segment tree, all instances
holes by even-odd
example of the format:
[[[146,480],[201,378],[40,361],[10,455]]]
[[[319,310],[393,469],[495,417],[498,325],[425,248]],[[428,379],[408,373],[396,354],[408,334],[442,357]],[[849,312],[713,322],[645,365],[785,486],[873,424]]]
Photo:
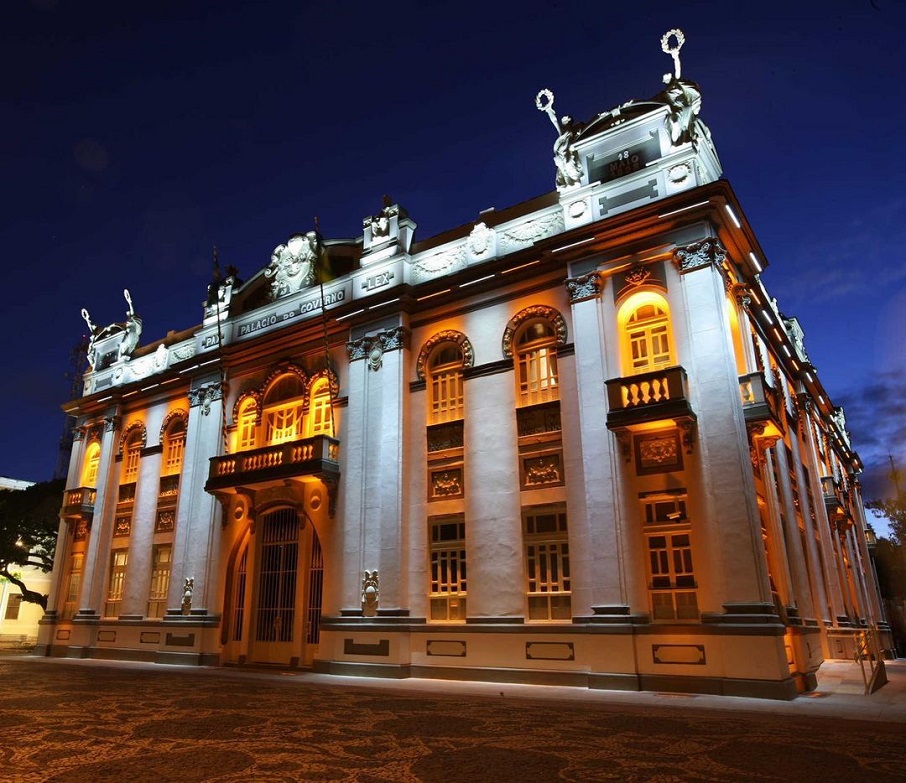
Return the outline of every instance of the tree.
[[[0,575],[18,587],[22,594],[24,601],[37,604],[47,610],[47,595],[28,589],[18,567],[35,567],[46,573],[52,570],[59,520],[59,514],[64,484],[63,479],[35,484],[23,490],[5,491],[0,494]]]
[[[883,517],[887,519],[895,543],[899,545],[906,545],[906,498],[898,493],[898,497],[871,501],[866,504],[866,508],[870,509],[876,517]]]

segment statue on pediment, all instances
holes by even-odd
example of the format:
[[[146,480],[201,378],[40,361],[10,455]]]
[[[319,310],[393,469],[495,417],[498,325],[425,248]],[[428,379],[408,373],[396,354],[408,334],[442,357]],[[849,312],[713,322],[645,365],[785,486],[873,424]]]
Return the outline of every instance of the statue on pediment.
[[[572,187],[580,184],[583,172],[578,154],[573,146],[581,128],[574,125],[571,117],[565,115],[559,121],[553,109],[554,95],[549,89],[543,89],[537,94],[535,102],[538,109],[546,113],[557,131],[558,135],[553,147],[554,153],[554,161],[558,172],[556,182],[558,188],[563,189]]]
[[[304,234],[294,234],[286,244],[277,245],[272,254],[270,264],[265,271],[265,277],[274,279],[271,285],[271,299],[273,300],[296,293],[302,289],[315,283],[317,278],[317,264],[319,240],[316,231],[310,231]]]
[[[107,348],[103,353],[103,358],[116,354],[115,360],[119,361],[130,358],[132,353],[138,345],[142,330],[142,319],[136,315],[129,290],[124,288],[124,296],[128,305],[126,321],[109,325],[103,328],[99,328],[93,323],[87,310],[83,308],[81,313],[89,329],[90,333],[87,358],[92,370],[101,369],[98,365],[101,357],[101,348]],[[120,338],[118,342],[108,339],[116,337]]]
[[[666,119],[666,125],[671,142],[674,146],[688,142],[696,142],[699,124],[707,137],[710,133],[698,118],[702,103],[702,96],[699,86],[694,82],[682,79],[679,53],[686,40],[683,31],[677,28],[669,31],[661,38],[661,49],[672,56],[674,63],[674,73],[664,74],[663,81],[666,86],[660,97],[667,105],[670,111]],[[671,45],[671,39],[676,41]]]

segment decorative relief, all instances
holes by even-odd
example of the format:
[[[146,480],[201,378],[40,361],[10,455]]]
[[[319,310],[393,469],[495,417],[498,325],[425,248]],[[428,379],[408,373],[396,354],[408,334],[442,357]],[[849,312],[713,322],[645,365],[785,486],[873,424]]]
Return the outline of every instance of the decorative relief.
[[[505,252],[509,252],[524,248],[539,240],[558,233],[562,231],[564,227],[563,213],[559,211],[545,216],[532,219],[503,232],[498,232],[498,244],[500,249]]]
[[[625,284],[631,287],[638,287],[644,285],[652,276],[651,270],[646,266],[642,264],[635,264],[624,274],[624,280]]]
[[[589,206],[584,198],[579,200],[575,201],[568,205],[568,213],[571,218],[576,219],[581,218],[586,212]]]
[[[167,414],[160,429],[160,442],[163,442],[166,433],[172,422],[176,419],[182,419],[184,424],[187,424],[188,414],[184,409],[176,409]]]
[[[463,469],[460,467],[431,472],[431,480],[430,495],[431,499],[447,499],[457,497],[462,497],[464,494],[463,481]]]
[[[114,537],[129,536],[131,532],[131,516],[119,516],[115,518],[114,531]]]
[[[674,263],[679,271],[683,273],[707,266],[720,266],[726,259],[727,253],[717,238],[708,238],[681,248],[677,248],[674,254]]]
[[[317,280],[317,269],[316,264],[319,253],[319,239],[316,232],[312,231],[303,234],[295,234],[284,244],[278,245],[272,253],[270,263],[264,273],[266,278],[273,278],[270,295],[273,300],[296,293],[305,287],[312,285]]]
[[[81,517],[77,520],[73,536],[75,541],[86,540],[90,526],[89,521]]]
[[[565,282],[569,295],[571,304],[575,303],[599,296],[603,288],[603,280],[597,272],[593,272],[586,275],[574,278],[567,278]]]
[[[468,249],[473,256],[480,258],[486,255],[491,255],[494,248],[495,233],[492,229],[488,228],[484,222],[478,222],[470,233],[467,242]]]
[[[678,431],[647,435],[636,436],[636,464],[637,472],[641,475],[681,470],[683,466],[683,462]]]
[[[143,450],[146,447],[147,437],[146,429],[142,423],[136,421],[127,426],[123,431],[121,435],[117,452],[117,456],[122,456],[124,451],[125,446],[132,436],[134,432],[138,431],[141,433],[140,446]]]
[[[255,401],[256,418],[255,423],[257,425],[261,424],[262,411],[262,392],[256,389],[250,389],[242,392],[238,397],[234,404],[232,412],[232,423],[238,422],[239,413],[245,401],[251,398]]]
[[[115,416],[108,416],[103,419],[104,432],[111,432],[115,430],[119,423],[119,417]]]
[[[465,334],[455,330],[445,330],[435,334],[425,342],[418,356],[416,366],[417,377],[421,380],[426,380],[425,368],[427,360],[434,348],[443,343],[448,342],[454,343],[462,350],[463,360],[463,368],[469,368],[473,366],[474,360],[474,355],[472,346]]]
[[[465,246],[461,245],[443,251],[413,262],[413,282],[429,279],[455,271],[465,265]]]
[[[691,174],[691,170],[688,164],[682,163],[668,169],[667,176],[670,182],[676,185],[681,184],[687,180]]]
[[[368,617],[372,617],[376,616],[379,605],[379,595],[380,591],[378,570],[369,571],[365,570],[362,582],[362,608],[363,616]]]
[[[170,509],[168,510],[162,510],[158,512],[155,524],[155,533],[162,533],[173,532],[175,525],[176,514],[174,509]]]
[[[737,304],[745,308],[749,308],[751,304],[751,298],[748,292],[748,288],[745,284],[728,282],[727,285],[728,295],[732,297]]]
[[[86,427],[82,426],[80,427],[74,427],[72,431],[73,439],[74,443],[82,441],[85,436],[86,432]]]
[[[374,335],[367,336],[347,343],[347,351],[350,361],[362,359],[367,357],[369,369],[376,371],[380,369],[384,352],[394,350],[399,350],[407,347],[409,330],[404,327],[397,327],[390,330],[381,331]]]
[[[223,388],[219,382],[212,382],[189,390],[188,394],[190,407],[196,407],[201,406],[203,415],[207,416],[210,412],[212,402],[222,399],[223,395]]]
[[[561,460],[559,453],[534,457],[523,458],[523,488],[531,488],[553,485],[559,485],[563,483]]]
[[[194,342],[188,342],[181,345],[175,346],[171,348],[171,353],[174,359],[178,361],[183,361],[195,356],[196,350]]]
[[[524,322],[535,318],[547,320],[554,329],[558,346],[565,345],[567,337],[567,330],[566,323],[562,315],[556,309],[543,305],[538,305],[525,308],[510,319],[503,335],[502,346],[504,358],[513,358],[512,341],[515,333]]]

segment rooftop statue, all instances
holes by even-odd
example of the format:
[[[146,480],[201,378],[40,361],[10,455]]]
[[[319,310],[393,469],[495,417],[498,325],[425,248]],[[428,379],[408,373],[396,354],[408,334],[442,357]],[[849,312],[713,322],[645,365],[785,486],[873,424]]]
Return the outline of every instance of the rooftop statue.
[[[682,30],[677,28],[669,31],[661,38],[661,49],[672,56],[674,63],[674,74],[664,74],[663,79],[666,87],[661,96],[670,109],[666,122],[668,132],[673,146],[688,142],[695,142],[698,132],[696,124],[701,108],[701,94],[699,86],[693,82],[681,79],[681,65],[679,55],[681,49],[685,42],[685,37]],[[702,122],[701,126],[709,136],[707,129]],[[671,38],[675,39],[675,44],[671,45]]]
[[[557,168],[557,187],[563,189],[575,186],[580,184],[583,172],[578,155],[573,146],[581,128],[573,125],[571,117],[565,115],[559,121],[553,109],[554,95],[549,89],[542,89],[537,95],[535,101],[536,107],[547,114],[558,133],[558,137],[554,144],[554,161]]]
[[[90,331],[90,335],[87,358],[92,370],[98,369],[99,353],[98,344],[105,341],[109,338],[119,336],[119,342],[116,346],[116,362],[128,358],[138,345],[142,330],[142,319],[135,314],[133,303],[128,289],[124,289],[124,296],[128,305],[126,321],[109,325],[103,328],[99,328],[93,323],[87,310],[83,308],[81,313]],[[109,356],[113,351],[107,351],[104,355]]]

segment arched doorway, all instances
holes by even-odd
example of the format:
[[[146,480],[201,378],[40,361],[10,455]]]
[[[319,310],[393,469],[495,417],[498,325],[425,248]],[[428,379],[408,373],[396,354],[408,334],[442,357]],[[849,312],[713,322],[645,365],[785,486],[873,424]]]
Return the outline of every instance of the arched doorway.
[[[241,543],[231,566],[231,604],[226,613],[230,623],[228,644],[225,650],[227,659],[295,667],[310,665],[318,642],[323,578],[323,557],[317,533],[305,515],[290,507],[282,507],[261,515],[256,526],[256,532]]]

